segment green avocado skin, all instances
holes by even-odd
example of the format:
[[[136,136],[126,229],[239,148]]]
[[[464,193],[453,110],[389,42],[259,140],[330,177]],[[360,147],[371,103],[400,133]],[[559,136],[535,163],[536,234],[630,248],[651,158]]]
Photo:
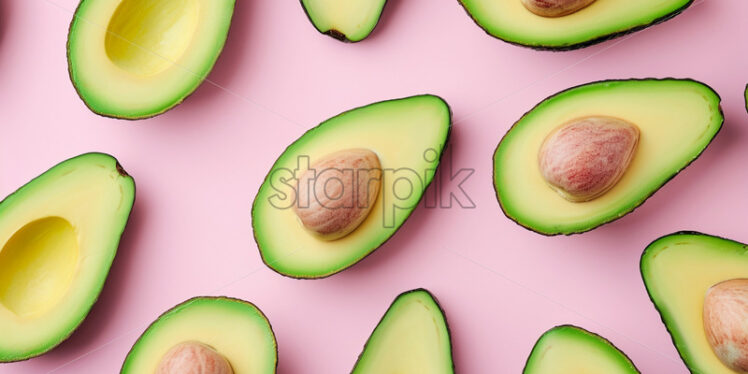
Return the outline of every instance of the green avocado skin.
[[[360,365],[367,355],[367,348],[371,346],[378,330],[388,318],[393,318],[393,315],[396,310],[398,303],[404,302],[408,298],[414,296],[425,296],[430,302],[434,304],[439,311],[444,322],[444,333],[449,347],[449,361],[451,368],[451,372],[454,373],[455,369],[451,344],[451,333],[445,312],[434,295],[429,290],[422,288],[420,288],[404,292],[397,296],[376,326],[374,330],[365,344],[361,354],[359,356],[356,363],[353,368],[351,374],[359,373]]]
[[[17,201],[33,197],[37,187],[50,183],[54,183],[54,179],[48,180],[56,171],[82,163],[102,163],[107,164],[118,172],[126,188],[123,201],[125,205],[122,212],[122,217],[116,231],[112,232],[110,242],[114,249],[111,262],[107,264],[105,268],[100,269],[106,279],[110,270],[123,234],[129,221],[135,198],[135,183],[133,179],[113,156],[102,153],[86,153],[59,163],[26,184],[0,202],[0,216],[4,213],[5,207]],[[19,355],[0,351],[0,363],[23,361],[39,356],[50,351],[69,338],[82,323],[87,316],[93,306],[97,301],[104,286],[103,282],[96,287],[92,295],[89,303],[82,314],[68,327],[66,332],[57,338],[40,345],[33,350]]]
[[[735,253],[744,256],[748,251],[748,244],[741,243],[733,240],[717,236],[710,235],[695,231],[681,231],[663,236],[655,240],[646,247],[641,257],[640,264],[640,272],[650,300],[659,314],[663,323],[670,335],[672,341],[678,352],[680,357],[691,373],[696,374],[706,374],[695,364],[690,355],[686,354],[686,341],[678,329],[675,328],[671,322],[673,313],[662,308],[661,303],[652,291],[653,283],[648,277],[650,262],[653,259],[663,250],[682,242],[693,241],[712,242],[716,244],[715,247],[722,251]]]
[[[131,372],[130,365],[131,359],[136,355],[139,344],[147,335],[157,328],[159,322],[169,318],[177,314],[182,310],[196,304],[207,303],[229,305],[250,310],[259,315],[267,324],[270,329],[272,337],[272,343],[275,348],[275,351],[273,367],[275,368],[274,372],[277,371],[278,359],[278,350],[276,338],[271,324],[267,317],[258,307],[251,303],[240,299],[223,296],[214,297],[210,296],[194,297],[183,302],[166,311],[150,324],[137,340],[128,353],[120,371],[121,374],[126,374]]]
[[[536,361],[542,359],[543,355],[540,350],[545,340],[555,335],[561,334],[570,339],[577,339],[590,341],[597,345],[606,347],[611,355],[616,358],[622,368],[626,368],[631,374],[639,374],[640,372],[626,354],[624,353],[609,341],[603,337],[579,327],[571,325],[561,325],[553,328],[544,333],[538,340],[533,348],[524,368],[523,374],[535,374],[535,369]]]
[[[718,93],[706,84],[694,80],[669,78],[661,79],[650,78],[646,79],[606,80],[584,84],[564,90],[545,99],[523,115],[507,132],[497,146],[494,153],[494,169],[493,173],[494,189],[500,206],[505,216],[524,228],[545,236],[572,235],[584,233],[617,220],[630,213],[636,209],[682,171],[696,161],[717,135],[721,131],[724,119],[724,115],[720,105],[721,99]],[[537,227],[522,220],[513,212],[501,198],[500,188],[498,182],[498,175],[497,164],[500,159],[502,145],[523,120],[537,110],[541,110],[544,104],[551,100],[556,100],[567,95],[572,95],[575,91],[611,85],[634,84],[648,82],[682,82],[701,86],[717,104],[717,112],[715,116],[719,122],[718,126],[707,142],[695,152],[693,158],[684,161],[683,166],[670,175],[666,175],[651,192],[640,198],[633,200],[621,208],[617,213],[598,221],[574,228],[561,230],[549,227]]]
[[[264,242],[264,234],[257,222],[262,219],[258,212],[259,198],[266,187],[267,189],[272,174],[286,153],[292,152],[296,146],[302,144],[312,137],[324,132],[328,124],[345,117],[356,115],[358,111],[370,109],[391,103],[402,103],[414,100],[433,100],[445,109],[446,114],[444,135],[440,144],[435,144],[433,148],[441,152],[432,172],[436,172],[449,142],[452,129],[452,112],[446,101],[440,97],[426,94],[402,98],[382,101],[363,106],[346,111],[325,121],[306,132],[284,150],[266,176],[256,195],[251,212],[252,220],[253,236],[264,263],[275,272],[286,277],[297,279],[322,279],[336,274],[360,262],[383,245],[393,236],[397,233],[415,208],[401,210],[407,214],[406,218],[393,229],[389,235],[380,242],[372,243],[369,248],[353,261],[335,265],[334,269],[321,273],[301,273],[286,271],[280,268],[278,263],[268,259]],[[425,181],[424,188],[420,193],[420,199],[433,181],[433,177]]]
[[[81,0],[74,14],[69,26],[66,52],[69,78],[78,96],[92,112],[103,117],[124,120],[140,120],[155,117],[168,111],[180,104],[193,93],[207,78],[221,54],[225,45],[231,25],[232,17],[225,20],[228,24],[226,31],[214,47],[215,51],[208,56],[200,72],[194,72],[194,83],[185,91],[177,95],[171,101],[156,105],[148,110],[133,112],[121,112],[112,108],[110,104],[96,96],[96,94],[88,91],[79,82],[80,71],[76,67],[75,59],[72,53],[72,47],[76,42],[74,36],[79,23],[88,21],[79,17],[90,3],[103,0]],[[232,16],[235,6],[235,0],[225,0],[230,2]]]
[[[361,37],[353,38],[338,30],[333,29],[325,30],[319,27],[313,14],[307,6],[306,0],[300,0],[300,2],[308,19],[313,25],[317,31],[332,38],[345,43],[357,43],[367,38],[378,25],[383,11],[389,0],[380,0],[383,1],[376,14],[376,19],[369,22],[369,26],[365,32]]]
[[[458,0],[466,12],[477,25],[489,35],[510,44],[542,51],[569,51],[584,48],[633,33],[664,22],[669,20],[677,16],[691,6],[695,0],[690,0],[680,7],[667,14],[657,18],[650,23],[634,26],[625,30],[596,36],[583,41],[558,45],[535,43],[531,41],[525,41],[513,40],[498,33],[491,31],[489,27],[478,21],[478,17],[470,12],[464,0]]]

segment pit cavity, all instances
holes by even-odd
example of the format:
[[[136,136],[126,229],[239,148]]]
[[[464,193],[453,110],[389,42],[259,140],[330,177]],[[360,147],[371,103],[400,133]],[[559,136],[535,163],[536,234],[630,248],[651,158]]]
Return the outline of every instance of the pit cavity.
[[[108,57],[118,67],[136,76],[150,76],[160,73],[174,65],[184,53],[192,41],[198,23],[199,5],[196,0],[123,0],[117,8],[108,25],[105,40],[105,49]]]
[[[67,292],[76,271],[79,255],[79,245],[74,228],[67,220],[59,217],[47,217],[29,223],[16,232],[0,250],[0,304],[20,317],[28,317],[45,312],[55,306]]]

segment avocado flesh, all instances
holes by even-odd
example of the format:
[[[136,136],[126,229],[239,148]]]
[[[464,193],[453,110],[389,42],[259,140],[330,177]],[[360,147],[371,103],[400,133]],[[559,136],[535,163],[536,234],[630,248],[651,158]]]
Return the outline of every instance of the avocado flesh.
[[[68,60],[70,77],[79,95],[90,109],[99,115],[127,119],[135,119],[151,117],[164,112],[178,104],[198,87],[211,70],[225,44],[234,8],[234,0],[82,0],[72,20],[68,37]]]
[[[690,80],[662,79],[597,82],[569,89],[546,99],[521,118],[502,139],[494,155],[494,183],[500,205],[508,217],[526,228],[546,235],[571,234],[585,232],[621,217],[635,209],[663,185],[700,155],[720,129],[723,121],[719,97],[709,86]],[[591,115],[602,115],[620,118],[637,125],[641,131],[639,144],[634,158],[618,183],[602,196],[586,203],[573,203],[563,198],[547,185],[538,168],[538,151],[547,135],[558,126],[570,120]]]
[[[595,334],[575,326],[564,325],[553,328],[542,335],[535,345],[524,369],[523,374],[571,374],[594,373],[617,374],[638,374],[639,372],[627,356],[607,340]]]
[[[566,50],[584,47],[630,32],[636,31],[673,17],[692,4],[693,0],[662,0],[655,3],[650,0],[612,0],[596,1],[577,12],[562,17],[550,18],[537,15],[526,9],[520,0],[460,0],[462,5],[478,25],[490,35],[511,43],[538,49],[553,49]]]
[[[86,316],[102,290],[133,204],[135,191],[133,179],[127,176],[113,157],[102,154],[85,154],[60,163],[19,189],[0,203],[0,332],[0,362],[19,361],[40,355],[50,350],[69,337]]]
[[[313,24],[318,31],[342,41],[358,42],[368,37],[377,24],[387,0],[300,0],[306,13]]]
[[[368,340],[352,372],[353,374],[410,373],[427,373],[431,374],[454,373],[450,335],[444,314],[435,298],[427,291],[422,288],[401,294],[396,298]]]
[[[277,345],[273,331],[265,315],[254,305],[246,301],[223,297],[196,297],[176,306],[163,314],[147,328],[135,343],[124,361],[120,374],[131,374],[154,373],[163,356],[173,347],[184,342],[197,342],[208,346],[224,357],[230,363],[234,374],[254,374],[275,373],[277,364]]]
[[[698,233],[682,232],[660,238],[647,247],[641,259],[641,273],[651,300],[658,311],[681,357],[692,373],[727,374],[735,374],[735,372],[723,364],[713,351],[707,339],[703,321],[703,313],[704,299],[709,288],[724,281],[748,277],[748,246],[734,241]]]
[[[264,262],[277,273],[296,278],[318,278],[332,275],[353,265],[380,246],[395,233],[417,206],[426,188],[433,178],[450,130],[450,111],[445,101],[435,96],[425,95],[377,103],[343,113],[310,130],[286,149],[273,166],[261,187],[253,204],[252,219],[254,235]],[[312,166],[319,158],[340,150],[355,148],[369,149],[378,155],[383,171],[379,196],[366,219],[352,232],[344,237],[333,241],[322,240],[305,229],[291,207],[295,201],[296,181],[292,179],[283,183],[283,178],[292,178],[291,172],[296,169],[299,157],[308,156]],[[413,192],[408,194],[408,183],[396,182],[401,177],[413,182]],[[288,197],[282,201],[274,200],[279,196]]]

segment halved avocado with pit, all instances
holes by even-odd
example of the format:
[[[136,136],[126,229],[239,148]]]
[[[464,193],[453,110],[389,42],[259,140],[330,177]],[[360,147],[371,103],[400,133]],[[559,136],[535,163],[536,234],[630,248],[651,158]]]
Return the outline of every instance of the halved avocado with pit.
[[[651,300],[658,311],[681,357],[692,373],[727,374],[737,374],[723,363],[713,351],[707,338],[703,317],[705,296],[710,288],[725,281],[748,278],[748,245],[730,240],[694,232],[678,232],[658,239],[649,245],[643,253],[640,266],[643,280]]]
[[[494,154],[494,185],[500,205],[506,216],[528,229],[545,235],[572,234],[585,232],[617,219],[632,211],[701,154],[721,128],[723,117],[718,94],[702,83],[691,80],[667,79],[646,79],[642,80],[614,80],[591,83],[565,90],[543,101],[517,121],[500,142]],[[602,196],[588,202],[570,202],[551,189],[539,170],[539,151],[546,137],[559,126],[577,118],[598,115],[610,116],[631,122],[639,128],[640,137],[636,153],[619,181]]]
[[[490,35],[513,44],[543,50],[568,50],[581,48],[639,30],[667,20],[677,15],[690,6],[694,0],[665,0],[654,2],[650,0],[598,0],[576,12],[559,17],[544,17],[533,13],[524,6],[521,0],[459,0],[472,19]]]
[[[216,353],[228,362],[234,374],[270,374],[276,372],[277,362],[277,345],[273,330],[265,315],[255,305],[242,300],[225,297],[197,297],[188,300],[167,311],[155,320],[137,340],[128,354],[121,369],[121,374],[155,373],[165,355],[173,348],[184,343],[194,343],[199,344]]]
[[[264,262],[277,273],[296,278],[321,278],[337,273],[355,264],[380,246],[394,234],[417,206],[426,188],[433,179],[450,131],[450,109],[445,101],[436,96],[422,95],[377,103],[349,111],[334,117],[307,132],[284,151],[272,167],[255,198],[252,210],[252,223],[255,239]],[[369,150],[377,155],[381,163],[382,175],[380,192],[369,214],[354,231],[337,240],[323,240],[312,234],[302,225],[293,208],[301,200],[296,198],[298,171],[305,169],[299,164],[306,160],[313,164],[319,159],[341,150],[353,148]]]
[[[542,335],[534,346],[522,374],[568,374],[591,373],[620,374],[639,374],[639,371],[625,354],[603,337],[578,327],[569,325],[561,325],[553,328]]]
[[[426,289],[417,289],[400,294],[388,309],[368,340],[352,372],[354,374],[409,373],[454,374],[454,368],[450,333],[444,313],[436,299]]]
[[[80,97],[93,112],[105,116],[126,119],[141,119],[161,114],[180,103],[201,84],[213,67],[225,43],[234,10],[234,0],[81,0],[70,26],[67,48],[69,71],[72,82]]]
[[[52,349],[71,335],[84,319],[99,296],[118,248],[119,242],[128,220],[135,196],[135,183],[114,158],[106,154],[91,153],[79,156],[60,163],[16,191],[0,203],[0,362],[20,361],[40,355]]]
[[[341,41],[350,42],[358,42],[368,37],[378,23],[387,0],[301,0],[302,5],[308,17],[318,31]]]

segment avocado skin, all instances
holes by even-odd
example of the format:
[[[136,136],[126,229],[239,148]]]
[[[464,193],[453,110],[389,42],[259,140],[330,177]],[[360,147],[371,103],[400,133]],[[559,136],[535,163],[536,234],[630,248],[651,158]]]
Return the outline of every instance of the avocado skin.
[[[20,188],[9,195],[0,202],[0,205],[8,199],[12,197],[26,186],[32,183],[37,179],[62,164],[88,155],[100,155],[109,157],[115,160],[117,169],[122,175],[131,179],[133,183],[133,201],[129,208],[130,212],[121,233],[116,234],[118,237],[117,241],[121,244],[121,239],[126,229],[130,222],[132,215],[132,211],[136,198],[136,187],[134,179],[127,173],[116,158],[106,153],[94,152],[88,152],[61,162],[50,168],[25,184]],[[0,359],[0,363],[8,363],[25,361],[42,355],[49,352],[67,340],[83,323],[99,300],[102,291],[106,286],[111,268],[117,258],[118,247],[114,254],[114,259],[107,269],[103,269],[106,274],[104,283],[100,289],[96,290],[96,295],[90,308],[86,311],[81,320],[76,322],[75,326],[68,334],[61,338],[58,342],[42,352],[35,353],[22,358],[4,361]]]
[[[559,329],[570,328],[575,329],[597,338],[603,341],[620,352],[631,364],[637,372],[642,373],[635,365],[628,355],[616,346],[606,338],[595,333],[574,325],[568,324],[562,325],[557,325],[545,332],[539,337],[530,354],[525,362],[525,366],[522,373],[524,373],[531,359],[535,353],[540,343],[543,339],[547,335],[555,330]]]
[[[630,211],[623,212],[616,218],[598,225],[593,226],[582,230],[566,233],[549,233],[540,231],[530,226],[524,225],[510,215],[503,206],[498,198],[498,190],[495,183],[493,183],[495,195],[498,201],[503,214],[512,221],[518,225],[526,229],[545,236],[550,237],[561,235],[568,236],[582,234],[614,222],[627,215],[633,212],[658,191],[667,184],[681,172],[697,160],[714,140],[722,129],[724,122],[724,114],[720,103],[719,109],[719,113],[723,120],[719,127],[712,138],[697,155],[682,168],[668,177],[662,185],[650,194],[644,197],[634,205]],[[721,102],[721,98],[717,92],[710,86],[702,82],[691,79],[663,78],[664,79],[654,78],[636,79],[635,78],[618,80],[616,79],[596,81],[578,85],[561,91],[545,98],[522,116],[505,134],[495,149],[493,154],[494,158],[500,146],[504,139],[525,116],[532,112],[545,101],[556,96],[571,90],[589,85],[610,82],[645,81],[651,80],[658,81],[666,81],[670,80],[683,81],[687,81],[703,85],[712,90]],[[496,174],[495,167],[492,173],[492,178],[495,182]]]
[[[695,231],[684,230],[659,237],[650,243],[645,249],[641,257],[639,266],[641,275],[647,291],[647,295],[656,310],[672,341],[680,358],[691,373],[696,374],[702,374],[692,369],[683,353],[682,347],[675,341],[674,332],[666,322],[663,313],[660,312],[659,308],[651,294],[647,281],[644,275],[644,260],[649,250],[658,242],[664,239],[676,236],[701,236],[724,240],[742,246],[748,251],[748,245],[734,240],[719,236],[711,235]]]
[[[120,368],[120,372],[123,372],[125,363],[140,339],[154,324],[173,311],[179,308],[190,304],[195,301],[207,299],[217,299],[241,303],[249,305],[258,311],[261,317],[263,318],[270,328],[272,335],[276,354],[275,364],[274,362],[275,371],[277,371],[278,361],[278,350],[277,341],[275,337],[275,332],[269,320],[262,310],[253,303],[241,299],[225,296],[200,296],[196,297],[193,297],[181,303],[180,303],[164,312],[146,327],[128,352],[125,360]]]
[[[78,18],[77,14],[82,5],[87,1],[93,0],[81,0],[75,10],[68,28],[68,36],[66,44],[66,58],[68,65],[68,76],[79,98],[90,111],[102,117],[130,121],[134,121],[152,118],[160,115],[174,108],[179,105],[185,100],[194,94],[197,89],[206,81],[213,83],[208,78],[209,74],[204,77],[199,79],[194,89],[185,93],[184,96],[174,103],[168,106],[159,112],[146,115],[133,117],[119,116],[103,113],[93,108],[83,97],[74,79],[73,75],[70,48],[71,41],[69,37],[71,35],[72,29]],[[232,4],[232,19],[228,19],[229,27],[226,40],[231,33],[233,14],[235,10],[235,0]],[[222,54],[226,43],[225,41],[219,49],[211,71]]]
[[[308,134],[313,133],[318,127],[326,122],[330,119],[338,117],[350,112],[377,104],[414,97],[423,96],[434,96],[443,101],[449,110],[449,125],[446,136],[444,140],[444,145],[439,160],[439,166],[448,147],[452,131],[452,111],[447,101],[436,95],[424,94],[401,98],[386,100],[373,103],[354,108],[343,112],[324,121],[320,124],[308,130],[285,148],[281,155],[285,153],[292,145],[303,138]],[[404,223],[399,227],[383,242],[377,247],[359,259],[347,266],[331,273],[318,276],[297,276],[280,272],[273,267],[271,262],[268,262],[260,250],[261,259],[266,266],[276,273],[286,277],[299,280],[318,279],[323,279],[331,276],[348,269],[361,262],[387,243],[393,237],[397,234],[407,221],[407,217]],[[275,162],[258,189],[256,196],[259,195],[260,190],[270,177],[275,165]],[[252,220],[253,236],[255,243],[259,250],[260,245],[257,236],[257,231]],[[431,181],[424,186],[424,193],[435,180],[436,176]],[[251,216],[255,216],[256,201],[252,205]]]
[[[302,0],[299,0],[303,10],[308,19],[319,33],[329,36],[339,41],[346,43],[358,43],[362,41],[367,39],[374,31],[378,26],[385,9],[390,0],[385,0],[385,1],[382,7],[382,12],[372,28],[370,32],[367,36],[360,40],[356,41],[348,39],[347,35],[337,30],[333,29],[325,32],[321,30],[317,27]]]
[[[643,30],[647,28],[667,21],[675,17],[684,11],[693,4],[695,0],[691,0],[680,8],[666,15],[652,21],[651,23],[631,28],[630,29],[602,36],[580,43],[564,46],[529,45],[507,40],[492,34],[486,29],[478,23],[476,18],[469,12],[461,0],[457,0],[470,17],[484,32],[490,36],[501,40],[507,43],[518,46],[541,51],[554,51],[558,52],[575,50],[584,48],[633,33]]]
[[[455,366],[451,344],[451,332],[445,311],[444,310],[436,297],[431,292],[424,288],[420,288],[408,291],[407,291],[400,294],[396,297],[382,316],[367,340],[352,369],[351,372],[357,367],[363,356],[370,344],[373,333],[382,323],[389,312],[399,299],[412,293],[416,293],[423,292],[430,296],[434,303],[438,308],[444,319],[447,336],[450,342],[450,355],[451,367],[453,374],[455,371]]]

